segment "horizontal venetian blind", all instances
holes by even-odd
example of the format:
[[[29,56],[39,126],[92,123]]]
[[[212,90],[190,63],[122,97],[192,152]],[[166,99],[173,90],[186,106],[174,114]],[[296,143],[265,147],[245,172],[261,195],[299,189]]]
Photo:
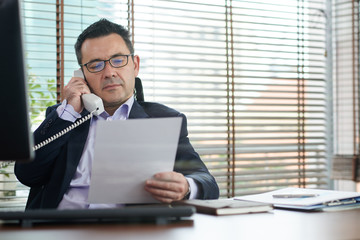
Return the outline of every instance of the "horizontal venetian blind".
[[[44,119],[46,108],[60,101],[62,84],[66,84],[70,79],[74,70],[79,68],[76,58],[74,48],[75,41],[80,33],[90,24],[103,17],[108,18],[122,24],[127,25],[128,11],[128,4],[124,2],[122,3],[110,3],[106,1],[88,0],[71,1],[67,0],[22,0],[21,5],[22,15],[24,26],[24,44],[29,86],[30,114],[32,127],[34,131]],[[0,207],[24,208],[29,191],[29,189],[18,182],[13,172],[13,163],[5,163],[0,166]],[[113,16],[109,15],[107,11],[117,9]],[[64,73],[59,75],[58,70]]]
[[[326,102],[326,32],[325,1],[165,1],[161,0],[145,1],[136,0],[134,6],[134,21],[135,49],[141,58],[140,76],[143,80],[145,99],[160,102],[173,107],[185,113],[188,117],[189,135],[194,146],[218,182],[223,197],[259,192],[285,186],[327,187],[326,144],[327,109]]]
[[[56,1],[40,0],[33,1],[27,0],[22,0],[22,9],[24,28],[24,47],[29,85],[30,111],[30,116],[33,130],[43,121],[43,113],[48,105],[56,104],[56,18]]]
[[[88,27],[88,26],[101,18],[105,18],[128,27],[128,6],[127,1],[114,1],[84,0],[77,1],[69,0],[63,0],[64,4],[63,10],[64,12],[64,61],[64,84],[66,85],[71,78],[75,69],[80,69],[75,54],[74,45],[78,37],[84,29]]]
[[[197,0],[193,1],[137,0],[132,2],[111,0],[105,1],[89,0],[77,1],[63,0],[64,16],[63,20],[64,34],[63,56],[64,68],[64,84],[68,81],[77,65],[73,48],[77,35],[91,23],[102,16],[129,27],[134,36],[135,50],[142,60],[139,77],[143,80],[145,100],[160,102],[187,114],[191,141],[218,182],[222,197],[260,192],[286,186],[327,187],[326,157],[327,147],[326,130],[327,126],[326,91],[329,83],[325,76],[327,68],[325,62],[326,17],[325,0],[289,1],[255,1]],[[60,11],[55,0],[24,0],[25,40],[29,68],[34,76],[39,94],[33,98],[42,101],[56,101],[56,86],[48,79],[56,79],[56,53],[56,11]],[[45,107],[38,116],[42,120]]]
[[[18,182],[13,172],[14,163],[10,162],[2,162],[0,165],[0,209],[24,209],[25,204],[28,194],[28,188]]]
[[[44,118],[44,112],[47,106],[55,104],[57,95],[56,86],[56,6],[54,1],[42,0],[31,1],[29,0],[24,0],[20,2],[21,10],[21,14],[23,22],[23,37],[26,65],[28,80],[29,102],[30,110],[29,114],[33,131],[41,123]],[[24,208],[29,191],[28,188],[18,182],[13,172],[14,164],[10,162],[5,164],[6,167],[0,168],[0,208]]]
[[[292,186],[326,188],[328,182],[326,153],[327,149],[326,134],[327,119],[326,98],[327,83],[326,76],[326,30],[325,1],[232,1],[233,66],[234,82],[234,119],[235,137],[234,195],[248,194],[270,190],[275,188]]]
[[[355,180],[360,182],[360,167],[359,156],[360,152],[359,141],[359,57],[359,2],[348,0],[335,0],[333,2],[335,11],[333,16],[334,27],[333,36],[335,61],[334,68],[334,123],[334,153],[332,177],[336,179]]]
[[[139,77],[143,79],[144,92],[146,101],[156,101],[174,108],[186,114],[188,121],[189,135],[193,145],[216,178],[221,190],[222,195],[226,195],[228,180],[226,174],[228,166],[228,133],[229,111],[228,107],[227,50],[226,15],[225,1],[135,1],[134,12],[134,22],[135,50],[141,60]]]

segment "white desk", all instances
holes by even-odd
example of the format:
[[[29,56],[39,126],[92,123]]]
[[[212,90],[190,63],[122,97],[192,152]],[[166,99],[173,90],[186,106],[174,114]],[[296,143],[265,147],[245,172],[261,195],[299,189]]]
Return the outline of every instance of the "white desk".
[[[0,225],[0,239],[3,240],[61,240],[102,240],[123,239],[130,240],[134,239],[159,240],[203,240],[216,239],[220,240],[225,239],[259,239],[264,240],[268,239],[305,240],[323,240],[360,239],[360,209],[337,212],[325,212],[311,213],[281,210],[276,210],[270,213],[262,213],[227,216],[213,216],[201,214],[196,214],[190,218],[182,221],[165,225],[158,225],[150,223],[138,224],[93,224],[71,225],[37,225],[30,229],[24,229],[18,226],[4,225]]]

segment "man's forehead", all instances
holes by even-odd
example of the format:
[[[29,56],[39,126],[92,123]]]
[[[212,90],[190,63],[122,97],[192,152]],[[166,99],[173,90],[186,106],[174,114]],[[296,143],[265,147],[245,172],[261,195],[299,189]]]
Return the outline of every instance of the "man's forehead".
[[[127,46],[125,42],[121,36],[117,34],[111,34],[109,35],[103,36],[95,38],[90,38],[85,40],[81,48],[82,58],[83,56],[83,61],[100,58],[109,57],[108,58],[116,54],[129,54],[129,51]]]

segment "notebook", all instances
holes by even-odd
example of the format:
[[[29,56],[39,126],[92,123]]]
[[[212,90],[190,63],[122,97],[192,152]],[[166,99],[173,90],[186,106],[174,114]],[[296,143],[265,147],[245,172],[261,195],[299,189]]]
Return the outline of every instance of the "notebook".
[[[254,213],[267,212],[273,210],[272,204],[263,203],[247,201],[228,199],[206,200],[201,200],[196,199],[192,200],[185,200],[177,202],[176,204],[181,205],[195,206],[197,212],[206,214],[222,216],[220,215],[228,215],[241,214]]]

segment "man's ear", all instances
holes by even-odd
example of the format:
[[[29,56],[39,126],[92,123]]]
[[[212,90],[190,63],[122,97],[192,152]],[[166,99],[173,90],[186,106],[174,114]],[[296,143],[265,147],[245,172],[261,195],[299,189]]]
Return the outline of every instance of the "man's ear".
[[[82,72],[83,76],[83,78],[88,85],[88,81],[86,80],[85,73],[82,65],[81,68],[80,68]]]
[[[90,85],[89,84],[89,83],[86,78],[83,66],[82,65],[81,70],[83,74],[83,78],[85,81],[91,93],[93,93],[93,91]]]
[[[138,75],[140,67],[140,57],[138,55],[134,55],[133,61],[134,63],[134,73],[135,77]]]

